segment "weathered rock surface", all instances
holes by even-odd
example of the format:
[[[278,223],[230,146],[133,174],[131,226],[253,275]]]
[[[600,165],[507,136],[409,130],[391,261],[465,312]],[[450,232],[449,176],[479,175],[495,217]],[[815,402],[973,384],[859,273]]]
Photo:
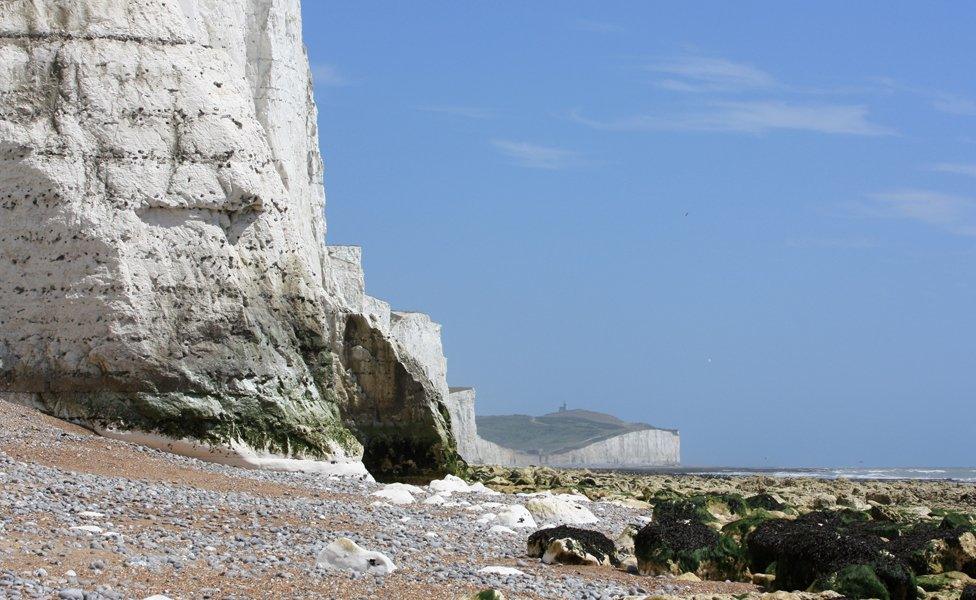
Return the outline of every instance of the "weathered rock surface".
[[[530,499],[525,506],[537,521],[555,525],[570,525],[595,523],[599,520],[588,508],[578,501],[566,498],[550,496],[541,496]]]
[[[285,457],[366,463],[373,471],[449,471],[456,461],[446,419],[443,355],[418,352],[417,338],[437,333],[422,319],[391,312],[387,304],[365,295],[358,248],[325,246],[323,171],[309,69],[302,42],[299,0],[79,0],[75,2],[8,0],[0,13],[0,287],[0,395],[101,429],[138,430],[221,445],[237,444]]]
[[[378,552],[365,550],[353,541],[347,538],[339,538],[326,546],[319,554],[317,558],[317,564],[323,567],[331,569],[348,570],[361,573],[368,573],[378,575],[386,575],[396,570],[394,563],[387,556]]]

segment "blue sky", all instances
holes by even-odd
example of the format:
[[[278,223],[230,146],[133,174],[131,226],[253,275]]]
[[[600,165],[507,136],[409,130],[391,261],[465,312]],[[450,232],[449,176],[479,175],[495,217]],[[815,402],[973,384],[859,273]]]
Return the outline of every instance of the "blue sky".
[[[443,324],[451,384],[477,386],[481,414],[546,413],[562,402],[682,431],[684,462],[694,465],[815,466],[976,465],[976,79],[973,75],[975,4],[958,2],[654,2],[347,3],[305,0],[305,34],[315,77],[328,200],[329,243],[363,245],[369,291],[403,309],[425,311]]]

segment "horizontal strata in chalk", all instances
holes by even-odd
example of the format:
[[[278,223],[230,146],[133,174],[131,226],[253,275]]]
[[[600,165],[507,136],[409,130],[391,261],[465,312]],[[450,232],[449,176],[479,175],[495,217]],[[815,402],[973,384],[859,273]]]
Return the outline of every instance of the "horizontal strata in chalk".
[[[303,44],[301,0],[96,0],[45,2],[5,2],[0,20],[0,257],[0,342],[0,390],[60,418],[115,428],[228,446],[237,465],[330,472],[339,463],[358,473],[362,463],[379,472],[443,475],[459,464],[441,406],[447,385],[440,382],[444,363],[439,343],[419,337],[421,320],[395,317],[387,304],[366,295],[359,249],[327,249],[323,176],[311,73]]]

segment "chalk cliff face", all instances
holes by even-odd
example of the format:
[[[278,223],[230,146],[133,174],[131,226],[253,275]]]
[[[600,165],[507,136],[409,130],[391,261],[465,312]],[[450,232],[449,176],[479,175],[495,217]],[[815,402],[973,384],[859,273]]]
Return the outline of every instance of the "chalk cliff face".
[[[471,388],[451,388],[448,405],[459,454],[469,463],[483,465],[518,466],[544,465],[567,468],[635,468],[680,465],[680,436],[675,430],[647,429],[629,432],[585,445],[571,450],[547,453],[529,453],[506,447],[482,438],[478,434],[475,412],[475,390]]]
[[[325,247],[324,192],[309,68],[302,43],[299,0],[5,0],[0,15],[0,394],[100,428],[147,431],[219,444],[236,443],[290,457],[345,462],[363,460],[373,471],[437,472],[452,468],[455,460],[439,374],[409,354],[410,336],[386,304],[365,294],[358,248]]]
[[[517,466],[525,466],[539,463],[537,455],[530,457],[513,449],[507,448],[482,438],[478,435],[475,414],[476,391],[472,388],[457,387],[450,389],[448,408],[457,444],[457,450],[464,460],[471,464],[484,465]]]

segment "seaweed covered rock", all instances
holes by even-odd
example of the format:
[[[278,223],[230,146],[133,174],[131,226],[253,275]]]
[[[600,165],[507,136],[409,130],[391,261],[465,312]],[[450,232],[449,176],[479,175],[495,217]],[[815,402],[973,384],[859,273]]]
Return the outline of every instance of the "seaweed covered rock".
[[[953,529],[962,528],[976,532],[976,516],[953,511],[939,510],[941,511],[933,511],[933,516],[938,517],[942,517],[939,527],[942,529]]]
[[[614,542],[620,552],[628,554],[633,554],[635,546],[634,539],[641,528],[641,526],[636,524],[628,524],[615,539]]]
[[[945,573],[924,575],[917,577],[917,582],[920,588],[927,592],[936,592],[948,590],[961,590],[970,585],[976,585],[976,580],[961,572],[949,572]]]
[[[545,564],[597,565],[615,565],[619,564],[614,543],[606,536],[598,532],[564,525],[540,530],[531,534],[527,542],[527,556],[541,559]]]
[[[505,596],[500,590],[494,589],[487,589],[489,590],[484,590],[472,596],[470,596],[470,600],[505,600]]]
[[[890,551],[912,567],[918,574],[938,574],[946,572],[960,571],[972,576],[976,576],[976,529],[966,525],[953,526],[957,521],[949,521],[943,520],[941,525],[937,527],[923,523],[905,531],[899,536],[891,540],[889,547]]]
[[[648,500],[653,504],[656,511],[661,510],[688,515],[704,523],[712,525],[716,530],[725,524],[749,515],[751,511],[745,500],[741,495],[732,493],[718,493],[698,494],[685,497],[679,496],[672,493],[660,493]]]
[[[743,549],[731,536],[721,534],[705,522],[715,518],[704,508],[707,504],[697,501],[660,502],[655,507],[653,520],[638,532],[634,540],[639,572],[653,575],[665,573],[678,574],[691,572],[704,579],[720,580],[741,578],[747,563]]]
[[[788,507],[782,498],[774,494],[766,493],[760,493],[745,499],[746,506],[751,509],[760,509],[768,511],[782,511]]]
[[[963,591],[960,600],[976,600],[976,585],[968,585]]]
[[[875,566],[862,565],[851,565],[814,582],[810,589],[817,591],[825,591],[829,590],[841,592],[847,598],[861,598],[880,599],[891,598],[885,584],[879,576]]]
[[[779,518],[777,515],[766,510],[759,509],[742,518],[727,524],[722,528],[721,533],[730,536],[741,544],[745,541],[746,537],[756,529],[761,524],[772,519]]]
[[[775,519],[761,524],[747,538],[747,546],[753,571],[764,571],[772,567],[775,575],[774,585],[779,590],[790,591],[811,589],[817,591],[832,590],[854,599],[867,598],[879,598],[883,600],[907,600],[916,598],[917,592],[914,575],[908,565],[888,551],[884,539],[872,530],[864,514],[850,511],[808,513],[795,520]]]

